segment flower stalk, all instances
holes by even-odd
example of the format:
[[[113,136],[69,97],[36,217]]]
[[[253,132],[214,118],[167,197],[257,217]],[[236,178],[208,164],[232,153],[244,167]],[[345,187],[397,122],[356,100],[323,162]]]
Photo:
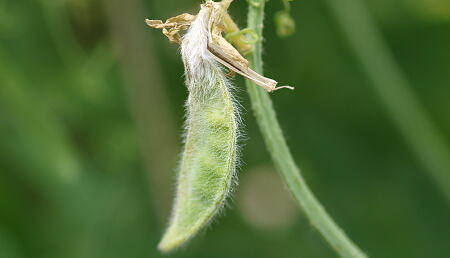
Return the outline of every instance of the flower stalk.
[[[300,172],[294,160],[283,135],[270,99],[269,94],[250,81],[246,79],[247,90],[251,100],[254,113],[267,147],[278,171],[292,194],[312,224],[322,235],[339,255],[343,257],[367,257],[339,227],[328,214],[316,198],[307,185]],[[254,30],[257,35],[261,40],[262,36],[265,0],[249,0],[248,27]],[[262,75],[262,42],[260,39],[254,46],[254,51],[246,56],[250,64],[250,68]]]

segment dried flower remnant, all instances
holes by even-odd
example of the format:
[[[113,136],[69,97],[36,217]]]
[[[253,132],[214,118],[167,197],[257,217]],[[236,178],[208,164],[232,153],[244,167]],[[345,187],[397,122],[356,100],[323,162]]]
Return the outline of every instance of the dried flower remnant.
[[[163,29],[163,34],[169,38],[169,43],[175,43],[180,44],[182,43],[182,39],[178,32],[183,30],[187,30],[193,22],[197,16],[186,13],[183,14],[170,18],[164,23],[160,20],[150,20],[146,19],[146,23],[152,28]]]
[[[227,40],[223,38],[222,33],[226,28],[225,20],[232,22],[227,12],[226,12],[232,0],[224,0],[221,2],[215,2],[209,1],[202,5],[211,5],[209,18],[206,22],[207,35],[206,35],[208,42],[208,50],[213,55],[214,59],[232,71],[241,75],[258,85],[262,87],[269,92],[282,88],[286,88],[293,89],[293,87],[285,86],[276,87],[277,83],[275,80],[265,77],[255,72],[249,68],[249,63]],[[163,33],[168,37],[170,43],[174,43],[183,44],[179,32],[183,30],[187,30],[196,18],[196,16],[185,13],[171,18],[164,23],[160,20],[145,20],[149,26],[154,28],[163,29]]]

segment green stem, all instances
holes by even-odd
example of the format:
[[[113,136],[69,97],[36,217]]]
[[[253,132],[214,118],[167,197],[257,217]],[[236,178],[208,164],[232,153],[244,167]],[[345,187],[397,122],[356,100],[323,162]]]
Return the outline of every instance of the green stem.
[[[285,140],[275,114],[270,97],[264,89],[247,80],[246,83],[247,87],[258,124],[263,135],[267,146],[277,169],[281,174],[286,184],[296,200],[312,223],[323,236],[341,257],[367,257],[346,235],[335,223],[315,197],[302,177],[300,171],[296,165]],[[248,27],[254,30],[260,39],[262,37],[264,6],[264,0],[249,0]],[[254,52],[247,55],[251,68],[258,73],[262,74],[262,44],[260,40],[254,46]]]
[[[425,110],[418,97],[411,88],[410,84],[392,55],[364,2],[352,0],[326,0],[328,4],[336,17],[337,22],[341,27],[348,40],[350,46],[372,83],[390,117],[406,142],[422,164],[427,170],[430,177],[450,201],[450,150],[446,144],[446,139],[437,128]]]

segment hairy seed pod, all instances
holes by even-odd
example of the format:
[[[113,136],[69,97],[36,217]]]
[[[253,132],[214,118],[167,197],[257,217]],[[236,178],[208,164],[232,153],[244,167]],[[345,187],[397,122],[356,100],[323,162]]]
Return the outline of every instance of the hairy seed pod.
[[[169,225],[158,247],[161,251],[168,252],[188,241],[214,217],[222,208],[225,200],[230,191],[235,171],[237,158],[238,116],[230,90],[232,86],[224,74],[222,67],[214,58],[208,50],[208,43],[209,31],[208,24],[212,10],[212,4],[205,3],[182,40],[181,52],[185,68],[186,84],[189,91],[189,96],[186,103],[187,115],[184,148],[179,169],[176,199]]]

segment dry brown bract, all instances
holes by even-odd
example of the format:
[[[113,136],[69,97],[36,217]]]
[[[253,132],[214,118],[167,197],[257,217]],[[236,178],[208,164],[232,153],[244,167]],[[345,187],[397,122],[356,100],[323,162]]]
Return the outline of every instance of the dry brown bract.
[[[221,2],[215,2],[209,1],[201,5],[203,9],[207,7],[210,11],[210,18],[208,24],[208,49],[216,61],[217,61],[231,70],[241,75],[267,90],[269,93],[280,88],[294,88],[287,86],[276,87],[277,83],[276,81],[258,74],[249,68],[249,63],[228,41],[223,38],[222,33],[226,27],[224,20],[228,15],[227,10],[230,4],[234,0],[224,0]],[[196,16],[186,13],[170,18],[164,23],[160,20],[146,20],[146,23],[151,27],[159,29],[163,29],[163,33],[169,38],[169,42],[172,43],[182,44],[182,38],[179,33],[181,30],[187,30],[196,18]]]
[[[179,33],[179,31],[183,30],[187,30],[193,21],[195,20],[196,16],[187,13],[183,13],[183,14],[173,17],[169,19],[164,23],[160,20],[150,20],[146,19],[146,23],[152,28],[163,29],[163,34],[169,38],[169,43],[175,43],[180,44],[182,43],[182,39]]]

